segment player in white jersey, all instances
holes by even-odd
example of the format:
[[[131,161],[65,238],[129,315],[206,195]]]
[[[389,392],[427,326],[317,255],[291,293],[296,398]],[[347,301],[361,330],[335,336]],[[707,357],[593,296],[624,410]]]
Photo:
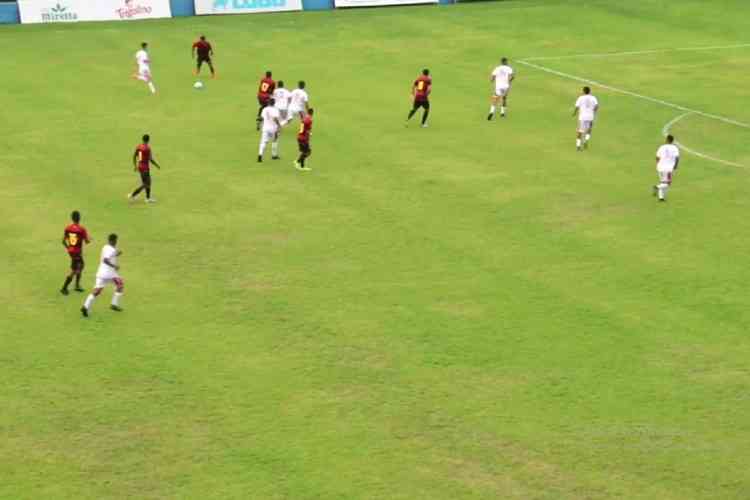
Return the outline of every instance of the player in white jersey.
[[[288,111],[291,98],[291,92],[284,87],[284,81],[279,80],[275,89],[272,96],[275,101],[275,106],[279,111],[281,120],[284,121],[288,119]]]
[[[656,167],[659,183],[653,187],[653,191],[654,195],[658,195],[658,200],[662,202],[666,201],[666,193],[672,182],[674,171],[678,168],[680,157],[680,153],[678,148],[674,143],[674,137],[671,135],[667,135],[665,144],[659,147],[656,154]]]
[[[91,308],[95,300],[106,285],[111,283],[115,285],[116,289],[113,295],[110,308],[115,311],[123,311],[120,307],[120,301],[124,292],[124,283],[118,272],[120,268],[118,264],[118,258],[122,252],[116,248],[118,239],[117,234],[110,234],[108,237],[108,244],[103,247],[101,253],[99,266],[96,275],[96,282],[92,291],[85,300],[80,312],[84,317],[88,317]]]
[[[135,54],[136,64],[136,72],[133,76],[133,78],[144,81],[148,86],[152,94],[156,94],[156,90],[152,80],[150,65],[151,61],[147,49],[148,45],[145,41],[141,45],[141,49]]]
[[[262,162],[265,149],[268,142],[272,142],[272,159],[276,160],[279,159],[278,140],[282,125],[279,110],[275,106],[275,100],[271,98],[268,105],[262,110],[261,115],[262,122],[261,137],[257,162]]]
[[[500,113],[501,117],[505,117],[507,102],[507,97],[510,91],[512,82],[515,78],[514,71],[508,64],[508,59],[504,56],[501,60],[501,65],[494,69],[490,76],[490,81],[494,82],[495,86],[495,90],[491,98],[491,105],[487,120],[492,120],[496,110],[497,103],[501,100]]]
[[[293,90],[290,95],[289,117],[286,121],[290,121],[297,116],[301,120],[303,119],[309,108],[308,104],[309,98],[305,88],[306,85],[304,81],[298,81],[298,88]]]
[[[573,112],[573,116],[577,115],[579,124],[577,130],[576,148],[579,151],[586,148],[589,140],[590,140],[594,122],[599,106],[598,99],[591,94],[591,90],[587,85],[583,89],[583,94],[579,96],[575,104],[575,108]]]

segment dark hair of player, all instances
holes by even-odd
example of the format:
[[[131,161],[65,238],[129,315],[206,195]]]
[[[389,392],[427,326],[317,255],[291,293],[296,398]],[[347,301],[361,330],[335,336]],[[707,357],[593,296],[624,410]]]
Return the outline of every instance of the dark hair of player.
[[[313,108],[309,108],[308,113],[309,115],[313,115],[314,114],[314,110]]]
[[[430,75],[429,74],[429,69],[423,69],[422,74],[426,76]]]
[[[501,64],[507,64],[508,62],[508,58],[506,57],[502,57],[501,62]]]
[[[141,45],[142,48],[145,49],[147,48],[148,44],[147,42],[142,42]]]
[[[201,35],[200,38],[200,40],[205,41],[206,37],[205,39],[205,35]]]
[[[281,80],[280,79],[277,83],[277,88],[285,87],[284,86],[284,82]]]
[[[78,223],[80,220],[80,212],[76,210],[71,213],[71,218],[73,222]]]
[[[272,76],[272,72],[269,70],[265,72],[265,76],[269,78]]]
[[[143,142],[144,143],[148,143],[150,140],[150,135],[148,134],[144,134],[142,138]]]
[[[298,88],[303,89],[305,88],[305,81],[299,81],[298,84]]]
[[[269,102],[269,106],[273,107],[275,104],[275,100],[274,98],[270,98],[268,102]]]
[[[671,135],[667,135],[666,140],[666,142],[670,144],[673,143],[674,139],[673,135],[669,134]]]
[[[586,86],[582,88],[584,89],[583,90],[584,94],[590,94],[591,90],[590,87]]]
[[[115,245],[117,242],[118,238],[117,234],[113,233],[108,236],[108,242],[113,245]]]

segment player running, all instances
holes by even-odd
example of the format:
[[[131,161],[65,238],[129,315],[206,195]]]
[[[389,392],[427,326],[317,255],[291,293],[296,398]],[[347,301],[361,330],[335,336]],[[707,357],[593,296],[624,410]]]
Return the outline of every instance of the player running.
[[[579,126],[578,124],[576,144],[577,151],[581,151],[586,148],[591,137],[594,121],[599,108],[599,104],[597,98],[591,95],[591,90],[587,85],[583,89],[583,94],[579,96],[575,104],[575,108],[573,112],[573,116],[578,116]]]
[[[495,82],[495,91],[491,98],[491,105],[487,120],[492,120],[496,110],[497,103],[501,100],[500,115],[504,119],[507,105],[507,97],[510,91],[512,82],[515,78],[514,71],[512,67],[508,65],[508,59],[504,56],[501,60],[501,65],[495,68],[491,74],[490,81]]]
[[[64,295],[69,295],[68,287],[75,276],[75,291],[82,292],[83,290],[80,285],[81,274],[84,268],[83,251],[83,243],[91,243],[86,229],[80,223],[80,214],[77,210],[72,212],[71,217],[72,223],[65,227],[62,242],[71,260],[71,270],[67,277],[60,291]]]
[[[118,264],[118,257],[122,254],[121,250],[116,248],[118,239],[117,234],[110,234],[108,237],[108,244],[102,248],[99,267],[97,271],[95,285],[92,291],[87,297],[83,305],[80,310],[84,317],[88,317],[91,308],[95,300],[107,284],[111,283],[115,285],[116,289],[112,299],[110,309],[120,312],[122,310],[120,306],[120,301],[124,292],[124,283],[118,272],[120,268]]]
[[[281,127],[282,127],[279,110],[274,106],[275,102],[273,98],[271,98],[267,107],[262,110],[261,117],[263,122],[257,162],[262,162],[265,149],[268,142],[272,142],[272,159],[279,160],[278,140]]]
[[[422,74],[412,83],[411,91],[413,98],[413,108],[409,113],[407,119],[407,126],[409,121],[419,108],[423,108],[424,110],[421,122],[421,126],[424,128],[428,127],[426,122],[429,114],[430,108],[429,96],[431,92],[432,79],[429,75],[430,73],[428,69],[423,69]]]
[[[667,135],[665,144],[659,147],[656,153],[656,167],[659,183],[653,187],[653,195],[658,196],[659,202],[665,202],[667,190],[671,185],[674,171],[678,168],[680,157],[680,153],[678,148],[674,143],[674,137],[671,135]]]
[[[215,70],[211,58],[213,55],[213,49],[211,44],[207,41],[205,36],[201,35],[197,41],[192,44],[192,57],[196,59],[196,63],[197,65],[194,73],[197,77],[200,74],[201,68],[204,62],[208,65],[211,74],[211,78],[215,78]]]
[[[297,138],[300,154],[299,158],[293,164],[298,170],[307,171],[313,170],[311,168],[305,166],[305,161],[312,153],[310,146],[310,138],[313,122],[314,108],[309,108],[306,115],[302,120]]]
[[[305,89],[306,85],[305,81],[298,81],[298,88],[294,89],[290,94],[289,115],[286,122],[293,120],[296,116],[302,121],[309,109],[308,103],[309,101],[309,97]]]
[[[288,111],[291,98],[291,92],[284,87],[284,81],[279,80],[273,93],[273,98],[275,102],[275,106],[279,111],[281,120],[285,121],[289,118]]]
[[[153,83],[150,67],[151,60],[148,51],[148,44],[144,41],[141,45],[141,49],[135,54],[136,64],[136,72],[133,76],[133,78],[141,80],[146,83],[152,94],[156,94],[156,89]]]
[[[257,97],[258,97],[259,108],[256,120],[256,130],[260,130],[261,124],[263,121],[261,114],[264,108],[268,106],[274,92],[276,84],[272,77],[272,73],[270,70],[265,72],[265,76],[260,80]]]
[[[133,156],[133,163],[134,169],[140,173],[141,181],[141,185],[135,190],[127,196],[129,200],[133,200],[142,190],[146,190],[146,203],[153,203],[157,201],[151,197],[151,186],[150,165],[152,164],[158,168],[161,168],[154,158],[151,148],[149,144],[150,140],[150,136],[146,133],[142,138],[143,142],[136,147]]]

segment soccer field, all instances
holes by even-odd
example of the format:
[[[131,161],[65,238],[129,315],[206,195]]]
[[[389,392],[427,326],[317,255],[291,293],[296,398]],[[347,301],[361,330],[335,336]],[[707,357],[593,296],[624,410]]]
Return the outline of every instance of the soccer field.
[[[197,499],[655,499],[747,499],[750,495],[750,339],[748,183],[750,176],[750,4],[744,0],[620,0],[566,1],[523,0],[465,5],[186,18],[143,22],[0,26],[0,38],[9,52],[1,86],[0,209],[4,217],[0,330],[0,497],[6,499],[192,498]],[[257,82],[267,68],[288,85],[306,79],[315,117],[309,173],[294,170],[296,126],[281,135],[281,160],[255,163],[259,136],[255,128]],[[110,312],[108,288],[85,320],[78,312],[86,294],[59,294],[69,261],[59,240],[74,208],[95,240],[86,249],[85,289],[93,285],[99,252],[109,232],[120,234],[124,313]],[[666,204],[654,201],[654,154],[667,130],[683,145],[682,161]],[[143,133],[148,133],[162,169],[153,171],[155,205],[125,200],[138,182],[131,156]],[[517,72],[507,118],[488,122],[489,73],[505,55]],[[590,149],[576,153],[573,103],[587,81],[601,105]],[[410,84],[425,66],[434,76],[430,128],[405,127]],[[194,91],[189,45],[202,33],[213,43],[219,78]],[[134,54],[142,40],[149,41],[157,96],[131,78]]]

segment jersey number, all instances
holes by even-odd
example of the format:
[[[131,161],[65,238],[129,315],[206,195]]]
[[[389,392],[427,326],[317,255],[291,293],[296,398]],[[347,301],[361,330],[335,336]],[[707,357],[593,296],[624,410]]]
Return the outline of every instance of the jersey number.
[[[68,236],[68,240],[69,246],[77,246],[78,241],[78,235],[74,233],[69,233]]]
[[[422,91],[423,90],[425,85],[424,81],[419,81],[417,84],[417,89],[418,91]]]
[[[269,88],[269,84],[265,82],[264,81],[261,85],[261,91],[265,93],[268,89]]]
[[[304,132],[305,128],[304,123],[301,123],[300,125],[299,134],[305,133]]]

